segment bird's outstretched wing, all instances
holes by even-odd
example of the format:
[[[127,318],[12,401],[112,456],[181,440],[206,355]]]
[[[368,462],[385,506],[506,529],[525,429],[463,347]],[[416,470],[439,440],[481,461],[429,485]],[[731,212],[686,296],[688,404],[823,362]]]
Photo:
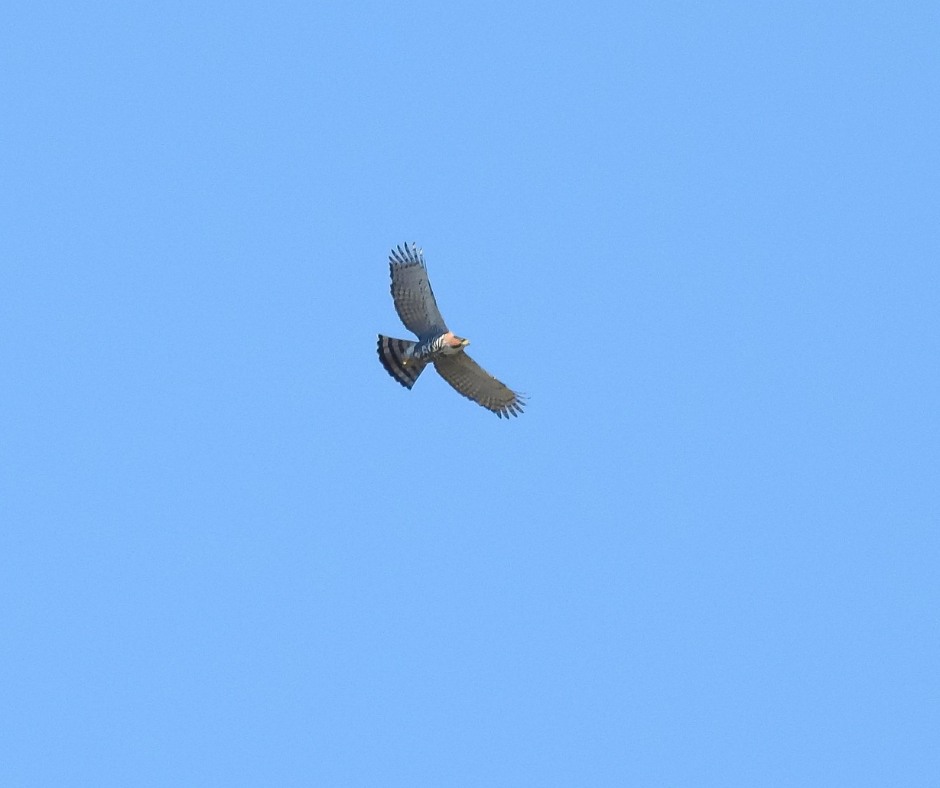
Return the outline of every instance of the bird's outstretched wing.
[[[522,395],[511,390],[504,384],[489,374],[464,352],[460,352],[454,355],[438,357],[434,363],[437,371],[455,390],[501,417],[517,416],[522,412],[525,402]]]
[[[437,305],[428,277],[422,251],[414,245],[405,244],[404,249],[400,246],[392,250],[389,256],[391,280],[391,292],[398,315],[407,329],[422,339],[432,338],[448,331]]]

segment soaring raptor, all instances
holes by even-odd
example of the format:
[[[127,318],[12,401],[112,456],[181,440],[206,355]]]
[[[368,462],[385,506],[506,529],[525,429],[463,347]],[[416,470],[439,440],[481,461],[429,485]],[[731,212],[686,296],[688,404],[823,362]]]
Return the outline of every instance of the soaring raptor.
[[[422,250],[405,244],[404,249],[400,246],[390,252],[391,292],[396,310],[405,327],[419,338],[417,342],[378,335],[378,354],[381,362],[390,375],[410,390],[428,363],[433,363],[438,373],[459,393],[502,417],[516,416],[522,413],[524,398],[490,375],[465,353],[468,339],[455,336],[447,327],[439,311],[429,280]]]

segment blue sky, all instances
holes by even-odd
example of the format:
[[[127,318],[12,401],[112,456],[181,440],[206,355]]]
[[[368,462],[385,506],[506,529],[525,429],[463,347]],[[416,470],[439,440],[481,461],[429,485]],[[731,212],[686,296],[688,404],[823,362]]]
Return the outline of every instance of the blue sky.
[[[932,3],[473,3],[234,3],[14,3],[4,11],[0,47],[0,342],[4,371],[0,395],[0,714],[3,785],[648,786],[937,786],[940,775],[939,493],[940,13]],[[526,414],[508,423],[461,398],[430,372],[408,393],[388,377],[375,356],[375,333],[406,337],[388,295],[387,249],[412,239],[423,246],[443,315],[486,369],[532,398]]]

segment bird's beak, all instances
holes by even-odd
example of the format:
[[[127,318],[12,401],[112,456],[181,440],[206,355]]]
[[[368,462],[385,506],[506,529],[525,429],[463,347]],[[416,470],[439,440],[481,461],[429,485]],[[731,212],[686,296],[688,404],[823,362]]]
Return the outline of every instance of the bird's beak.
[[[461,346],[465,347],[466,346],[470,344],[470,340],[465,338],[461,340]]]

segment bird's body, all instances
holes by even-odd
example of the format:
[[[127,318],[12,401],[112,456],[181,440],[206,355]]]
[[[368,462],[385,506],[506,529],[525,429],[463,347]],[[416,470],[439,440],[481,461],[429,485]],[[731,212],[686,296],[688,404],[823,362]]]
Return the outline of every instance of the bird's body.
[[[417,360],[432,361],[438,356],[446,356],[458,354],[469,342],[456,337],[450,331],[426,340],[418,341],[411,350],[410,357]]]
[[[454,335],[447,327],[439,311],[428,278],[422,251],[406,244],[404,250],[399,245],[389,256],[392,294],[396,309],[404,325],[418,337],[418,342],[378,335],[378,354],[381,362],[390,375],[410,390],[426,365],[432,362],[439,374],[458,392],[500,416],[520,415],[524,402],[521,395],[511,390],[476,364],[464,351],[470,340]]]

